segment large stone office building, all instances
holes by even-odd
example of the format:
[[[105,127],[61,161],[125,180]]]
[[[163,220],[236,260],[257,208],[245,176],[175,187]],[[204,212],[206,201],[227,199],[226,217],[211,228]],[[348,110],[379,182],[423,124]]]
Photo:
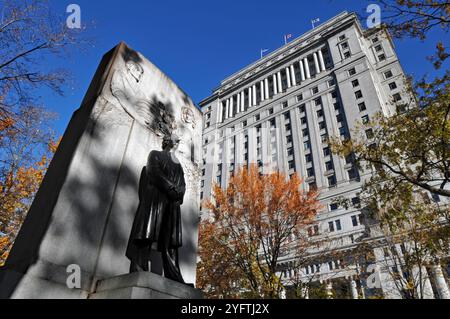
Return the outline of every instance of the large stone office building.
[[[204,117],[203,149],[204,163],[202,182],[202,198],[209,198],[213,184],[218,183],[226,187],[231,173],[241,165],[257,163],[262,174],[278,169],[290,174],[299,174],[305,181],[304,186],[307,190],[314,187],[321,191],[320,199],[325,208],[318,216],[318,225],[310,230],[312,236],[326,236],[340,245],[335,249],[350,249],[356,245],[359,237],[364,236],[365,228],[360,219],[361,212],[357,209],[343,209],[333,203],[333,199],[344,196],[357,205],[362,182],[366,176],[355,167],[352,158],[343,159],[332,154],[326,142],[329,136],[350,137],[358,122],[366,122],[378,111],[389,117],[402,105],[409,102],[403,91],[404,74],[394,49],[393,42],[387,33],[381,29],[364,30],[355,14],[344,12],[335,17],[225,79],[211,96],[200,102]],[[345,279],[353,297],[364,292],[361,283],[355,283],[358,267],[354,265],[343,270],[340,260],[330,260],[317,264],[313,263],[301,269],[304,280],[314,279],[326,283],[335,278]],[[283,276],[286,280],[293,274],[288,271]],[[285,256],[285,263],[295,262]]]

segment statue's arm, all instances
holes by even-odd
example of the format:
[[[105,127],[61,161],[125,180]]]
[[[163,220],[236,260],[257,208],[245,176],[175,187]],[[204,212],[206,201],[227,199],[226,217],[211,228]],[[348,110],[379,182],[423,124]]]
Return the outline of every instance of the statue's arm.
[[[158,152],[152,151],[149,156],[148,163],[148,177],[149,175],[148,181],[172,198],[174,197],[174,193],[176,193],[175,189],[176,189],[175,185],[166,177],[161,169],[160,164],[161,159],[158,156]]]
[[[180,203],[180,205],[183,203],[184,197],[186,190],[186,185],[184,177],[184,173],[181,169],[181,181],[179,186],[178,184],[177,191],[177,199]]]

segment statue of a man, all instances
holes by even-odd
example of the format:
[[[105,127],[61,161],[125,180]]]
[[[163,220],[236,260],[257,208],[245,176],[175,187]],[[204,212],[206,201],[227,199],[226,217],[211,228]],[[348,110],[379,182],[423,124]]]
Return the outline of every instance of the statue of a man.
[[[149,154],[147,165],[142,171],[139,189],[139,197],[140,201],[133,225],[127,249],[126,256],[131,260],[130,272],[149,271],[149,262],[152,245],[156,241],[158,250],[161,254],[164,272],[164,276],[177,282],[184,283],[179,266],[178,257],[178,248],[182,246],[182,233],[180,208],[182,204],[186,188],[183,169],[174,153],[180,141],[178,137],[172,135],[164,138],[162,147],[164,151],[153,151]]]

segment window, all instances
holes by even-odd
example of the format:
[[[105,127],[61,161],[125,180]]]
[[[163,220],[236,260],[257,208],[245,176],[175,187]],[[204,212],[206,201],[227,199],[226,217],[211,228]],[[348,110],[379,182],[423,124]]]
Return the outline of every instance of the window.
[[[286,120],[290,120],[290,114],[291,113],[287,112],[282,115],[284,115],[284,119]]]
[[[309,136],[309,132],[308,129],[303,129],[302,132],[303,137],[305,137]]]
[[[331,87],[335,85],[335,81],[336,80],[332,79],[328,81],[328,86]]]
[[[274,109],[272,108],[270,108],[269,111],[269,115],[272,115],[274,113]]]
[[[308,168],[307,171],[307,176],[309,177],[313,177],[315,175],[314,168]]]
[[[206,171],[204,168],[202,171],[202,176],[205,176],[206,175]]]
[[[329,263],[328,261],[328,266],[330,271],[334,269],[333,267],[334,265],[332,261],[330,261]]]
[[[366,135],[366,136],[368,139],[372,139],[374,137],[374,133],[372,129],[369,129],[365,131]]]
[[[328,141],[328,134],[326,133],[324,134],[322,134],[321,137],[321,142],[323,143],[327,143]]]
[[[345,51],[347,52],[344,52],[344,59],[347,59],[351,57],[351,53],[349,51]]]
[[[284,101],[282,104],[282,108],[287,108],[288,106],[288,101]]]
[[[293,156],[294,154],[294,150],[291,146],[290,148],[288,148],[287,152],[288,156]]]
[[[305,104],[303,104],[299,106],[299,109],[300,113],[304,113],[306,109]]]
[[[317,110],[317,117],[319,118],[324,116],[324,114],[323,110],[319,110],[318,112]]]
[[[331,92],[332,99],[333,98],[337,98],[338,96],[336,91],[335,91]]]
[[[335,230],[334,223],[332,222],[330,222],[328,223],[329,229],[330,232],[334,232]]]
[[[372,37],[372,43],[375,43],[379,42],[379,38],[378,37],[374,37],[373,39]]]
[[[355,227],[359,226],[359,222],[358,217],[357,215],[353,215],[355,216],[351,216],[352,222],[353,227]]]
[[[335,187],[337,185],[336,176],[332,175],[334,176],[328,177],[328,183],[329,187]]]
[[[286,135],[286,141],[289,145],[290,142],[291,144],[293,140],[292,135],[288,135],[287,137]]]
[[[304,149],[306,150],[310,150],[311,147],[310,142],[305,142],[304,145]]]
[[[356,206],[360,204],[360,199],[359,197],[355,197],[351,199],[353,205]]]
[[[440,196],[437,194],[433,193],[432,196],[433,201],[436,203],[442,202],[441,201]]]
[[[369,121],[369,116],[367,115],[362,117],[362,122],[363,124],[367,124]]]
[[[327,147],[323,149],[323,153],[325,157],[326,157],[331,155],[331,151],[329,147]]]
[[[338,102],[334,103],[334,108],[335,110],[339,110],[340,108],[340,104],[341,103]]]
[[[357,79],[352,81],[352,85],[354,88],[359,86],[359,82]]]
[[[326,169],[326,171],[330,171],[334,169],[332,161],[329,161],[325,163]]]
[[[378,59],[381,63],[381,61],[385,61],[386,59],[386,58],[385,54],[380,54],[378,57]]]
[[[339,37],[339,41],[342,41],[346,39],[346,35],[345,34],[340,36]]]
[[[303,94],[301,94],[296,97],[298,102],[299,102],[303,100]]]
[[[316,94],[320,91],[319,90],[317,86],[313,88],[312,89],[312,94]]]
[[[361,103],[360,104],[359,102],[358,107],[360,111],[361,112],[365,111],[367,109],[365,103],[363,102]]]
[[[356,70],[357,69],[353,68],[348,71],[348,72],[350,76],[352,76],[356,74]]]
[[[363,96],[362,92],[360,91],[362,90],[359,90],[355,92],[355,95],[356,99],[361,99]]]
[[[397,87],[396,82],[391,82],[393,83],[389,83],[389,86],[390,90],[395,90]]]
[[[307,124],[307,118],[306,117],[302,117],[301,120],[301,124]]]
[[[219,184],[220,186],[222,179],[220,175],[218,176],[217,177],[217,184]]]
[[[319,129],[321,130],[326,129],[326,123],[323,121],[319,123]]]
[[[330,211],[334,211],[338,210],[338,204],[334,203],[332,204],[330,204]]]
[[[203,179],[201,182],[201,187],[204,187],[205,186],[205,182]]]
[[[338,123],[342,123],[343,121],[343,116],[340,114],[339,113],[336,117]]]
[[[348,42],[345,42],[341,44],[342,49],[344,49],[344,50],[348,48],[349,47]]]
[[[210,122],[206,122],[205,124],[205,128],[209,128],[210,126]]]
[[[341,224],[340,220],[336,220],[335,222],[336,226],[336,230],[338,231],[342,230]]]
[[[318,106],[322,105],[322,99],[320,98],[318,98],[314,100],[315,105]]]
[[[381,44],[379,44],[375,46],[375,51],[377,52],[381,52],[383,49]]]
[[[349,180],[354,180],[358,179],[358,172],[356,168],[352,168],[352,169],[348,171]]]
[[[286,132],[292,131],[291,130],[291,124],[286,124],[285,127]]]
[[[311,182],[309,183],[308,184],[309,190],[316,190],[317,188],[317,184],[315,182]]]
[[[393,98],[394,102],[398,102],[402,100],[400,93],[397,93],[393,95]]]
[[[259,121],[260,119],[260,114],[256,114],[258,115],[255,115],[255,121]]]
[[[248,123],[247,121],[243,121],[243,127],[246,127]]]
[[[341,127],[340,129],[339,127],[339,132],[341,137],[345,137],[347,134],[346,128],[345,127]]]
[[[392,71],[390,70],[386,72],[385,71],[384,75],[386,79],[391,78],[393,75]]]
[[[289,169],[295,169],[295,162],[292,160],[288,162]]]
[[[274,118],[273,117],[270,121],[270,124],[271,128],[276,128],[276,122]]]
[[[309,154],[305,156],[306,163],[312,163],[313,159],[312,155],[310,154]]]

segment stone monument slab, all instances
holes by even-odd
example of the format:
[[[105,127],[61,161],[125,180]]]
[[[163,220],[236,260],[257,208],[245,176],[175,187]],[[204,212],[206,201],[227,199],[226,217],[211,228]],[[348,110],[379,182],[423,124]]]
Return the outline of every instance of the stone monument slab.
[[[121,43],[104,56],[80,108],[74,114],[17,238],[4,268],[0,269],[0,298],[7,298],[56,298],[86,297],[94,291],[98,281],[127,274],[131,262],[124,256],[135,213],[139,203],[138,194],[139,178],[150,151],[161,150],[163,136],[172,131],[182,138],[177,154],[185,173],[186,192],[181,210],[183,233],[183,246],[180,251],[180,265],[183,277],[187,283],[195,283],[200,196],[200,176],[202,115],[189,97],[168,77],[142,55]],[[78,265],[81,270],[82,283],[80,288],[74,290],[66,287],[67,269],[69,265]],[[52,294],[52,285],[57,292]]]

